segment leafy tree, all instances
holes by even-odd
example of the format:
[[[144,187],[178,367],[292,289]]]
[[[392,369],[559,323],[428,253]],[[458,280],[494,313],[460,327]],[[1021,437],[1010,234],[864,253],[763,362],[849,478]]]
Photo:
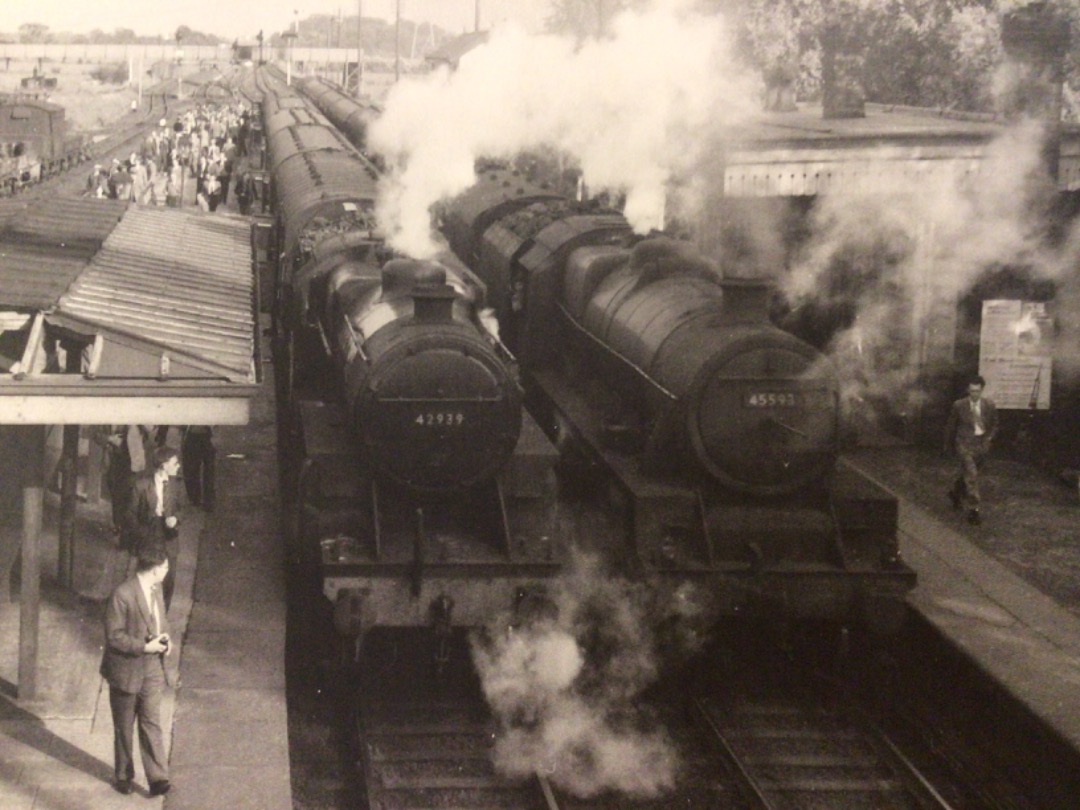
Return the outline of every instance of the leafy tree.
[[[48,26],[38,23],[25,23],[18,28],[20,43],[45,43],[49,41]]]
[[[550,13],[546,20],[546,27],[549,32],[557,34],[570,35],[580,40],[601,36],[609,32],[612,19],[620,12],[629,8],[640,8],[649,4],[643,0],[553,0]]]
[[[221,39],[215,35],[194,30],[186,25],[180,25],[177,29],[174,35],[174,40],[181,46],[188,45],[192,46],[207,45],[216,45],[220,43]]]
[[[860,50],[865,60],[863,79],[869,101],[985,111],[994,109],[992,79],[1003,58],[1000,35],[1002,14],[1029,4],[1029,0],[701,0],[724,13],[735,23],[741,57],[767,78],[794,80],[799,97],[812,100],[820,94],[821,70],[821,38],[825,25],[841,10],[855,13],[850,39],[865,44]],[[1080,4],[1073,0],[1047,0],[1047,4],[1072,25],[1072,45],[1066,67],[1068,82],[1076,96],[1080,98]]]

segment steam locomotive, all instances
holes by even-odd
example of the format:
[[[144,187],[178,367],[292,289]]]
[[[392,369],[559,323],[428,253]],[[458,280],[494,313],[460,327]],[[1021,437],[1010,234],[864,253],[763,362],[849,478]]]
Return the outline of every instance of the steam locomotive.
[[[524,410],[516,362],[498,338],[493,319],[485,313],[486,287],[450,253],[427,262],[393,255],[386,248],[373,219],[376,170],[303,98],[264,72],[263,113],[273,197],[278,261],[274,310],[279,396],[288,430],[282,440],[288,456],[299,460],[285,477],[294,496],[298,560],[318,567],[324,594],[335,604],[338,629],[357,640],[373,625],[481,624],[494,603],[510,605],[517,594],[559,571],[558,550],[553,542],[555,449]]]
[[[578,457],[606,487],[601,500],[615,499],[630,564],[644,577],[703,583],[718,614],[757,613],[846,620],[892,628],[903,617],[903,596],[914,584],[914,574],[900,559],[897,542],[897,503],[890,494],[838,460],[841,429],[838,376],[830,362],[809,345],[773,325],[768,316],[769,285],[759,280],[725,278],[718,267],[689,245],[663,236],[636,238],[620,213],[566,198],[524,181],[517,172],[496,169],[482,173],[473,187],[441,210],[442,230],[455,253],[486,283],[504,340],[521,362],[527,405],[568,458]]]
[[[437,448],[444,441],[450,457],[465,452],[447,433],[419,432],[428,412],[458,418],[456,409],[426,405],[445,386],[430,371],[456,373],[450,365],[417,366],[407,403],[394,403],[409,419],[352,411],[360,436],[370,426],[362,472],[349,477],[353,456],[341,434],[319,444],[315,438],[331,431],[305,416],[308,503],[324,503],[313,534],[323,538],[359,493],[371,493],[366,517],[340,520],[341,542],[329,538],[323,546],[324,593],[348,606],[361,593],[378,591],[375,576],[412,579],[410,594],[382,583],[394,596],[368,602],[359,623],[423,624],[450,602],[465,607],[453,620],[469,625],[541,588],[563,561],[563,544],[590,545],[660,590],[693,581],[708,598],[710,615],[759,615],[840,620],[895,629],[916,576],[898,556],[896,501],[891,495],[838,460],[841,420],[836,369],[812,347],[774,326],[767,316],[768,286],[756,280],[728,278],[688,244],[662,236],[639,239],[620,212],[566,198],[507,169],[483,171],[471,189],[439,210],[440,227],[452,250],[436,264],[462,279],[460,306],[484,325],[483,308],[490,308],[495,324],[486,328],[523,391],[522,429],[512,454],[497,427],[474,432],[476,452],[490,458],[498,510],[468,509],[475,516],[495,511],[506,530],[491,532],[462,514],[465,533],[443,542],[428,533],[425,495],[435,474],[452,502],[462,502],[473,478],[441,463]],[[296,335],[307,322],[342,365],[358,343],[340,324],[348,302],[372,302],[385,293],[349,297],[331,264],[352,265],[347,250],[328,240],[306,259],[290,259],[280,286],[303,302],[290,308]],[[394,555],[379,556],[382,510],[393,501],[421,505],[412,524],[400,514],[401,547]],[[367,283],[395,287],[392,261],[381,271],[376,237],[352,237],[374,245],[366,260]],[[505,556],[486,568],[465,550],[472,537],[496,536]],[[402,330],[422,303],[400,309]],[[443,561],[436,584],[427,578],[434,558]],[[552,472],[565,484],[555,489]]]

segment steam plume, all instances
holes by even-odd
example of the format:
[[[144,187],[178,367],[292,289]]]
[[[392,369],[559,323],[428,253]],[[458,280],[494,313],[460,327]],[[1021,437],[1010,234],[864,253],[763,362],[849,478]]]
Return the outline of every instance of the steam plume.
[[[579,796],[592,796],[609,789],[636,797],[653,797],[673,788],[680,762],[665,729],[636,704],[642,693],[659,675],[662,649],[675,636],[659,632],[663,626],[703,618],[694,593],[685,586],[658,606],[656,590],[607,576],[592,558],[578,555],[552,592],[558,615],[507,631],[504,616],[483,635],[473,637],[473,656],[488,701],[504,727],[494,751],[496,767],[512,776],[527,776],[539,771],[557,785]]]
[[[895,400],[909,395],[918,347],[910,345],[946,311],[955,312],[956,301],[990,268],[1022,264],[1044,278],[1058,277],[1066,262],[1060,252],[1047,248],[1047,215],[1055,190],[1042,162],[1043,125],[1028,120],[1011,126],[989,146],[977,169],[965,174],[932,173],[932,179],[890,179],[885,193],[821,195],[811,221],[812,236],[785,282],[785,294],[796,307],[811,301],[835,312],[846,308],[852,316],[852,327],[834,336],[830,349],[847,378],[848,396],[876,395]]]
[[[393,170],[385,185],[380,217],[395,247],[417,256],[433,252],[429,221],[430,205],[465,190],[474,180],[474,161],[479,157],[510,158],[525,150],[546,147],[558,149],[577,160],[592,188],[626,191],[626,217],[641,231],[657,226],[668,179],[693,163],[706,147],[706,132],[738,120],[751,111],[755,85],[734,69],[722,18],[702,15],[669,0],[642,12],[624,12],[613,23],[613,37],[577,45],[569,39],[550,36],[529,36],[514,26],[495,30],[489,42],[465,56],[456,73],[438,72],[423,78],[400,83],[388,97],[385,112],[370,132],[372,148],[386,156]]]

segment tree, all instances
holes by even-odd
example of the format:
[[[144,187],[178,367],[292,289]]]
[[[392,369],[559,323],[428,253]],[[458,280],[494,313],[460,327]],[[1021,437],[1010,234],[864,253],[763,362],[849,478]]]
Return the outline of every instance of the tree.
[[[993,110],[992,81],[995,67],[1001,63],[1000,14],[1012,7],[1027,5],[1026,0],[795,0],[706,0],[733,20],[742,58],[765,76],[793,76],[800,99],[817,99],[821,89],[821,36],[840,8],[855,15],[850,30],[852,40],[864,43],[862,79],[868,101],[983,111]],[[1073,49],[1067,70],[1073,86],[1080,90],[1080,7],[1071,0],[1049,0],[1073,22]]]
[[[49,41],[48,26],[38,23],[27,23],[19,26],[19,41],[22,43],[44,43]]]
[[[649,4],[643,0],[553,0],[551,12],[546,20],[546,27],[549,32],[557,34],[571,35],[580,40],[602,36],[609,32],[612,19],[620,12],[629,8],[640,8]]]

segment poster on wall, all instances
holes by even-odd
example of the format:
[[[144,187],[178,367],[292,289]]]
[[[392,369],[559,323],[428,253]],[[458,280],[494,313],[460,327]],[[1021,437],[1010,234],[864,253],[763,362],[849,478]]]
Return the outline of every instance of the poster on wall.
[[[979,373],[987,380],[987,392],[999,408],[1028,410],[1049,409],[1051,393],[1051,343],[1053,323],[1044,302],[1029,302],[1017,300],[988,300],[983,302],[980,338]]]

